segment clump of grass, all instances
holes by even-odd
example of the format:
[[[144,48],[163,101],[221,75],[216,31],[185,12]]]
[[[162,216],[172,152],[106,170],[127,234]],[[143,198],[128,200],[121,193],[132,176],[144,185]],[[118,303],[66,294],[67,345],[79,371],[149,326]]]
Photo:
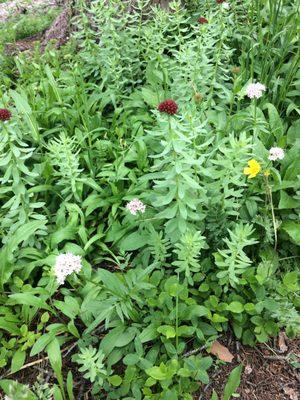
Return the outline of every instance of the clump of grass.
[[[8,20],[0,29],[0,33],[2,37],[3,42],[11,42],[33,36],[45,30],[53,21],[59,13],[60,8],[51,8],[46,12],[43,10],[36,11],[29,14],[21,14],[13,17]]]

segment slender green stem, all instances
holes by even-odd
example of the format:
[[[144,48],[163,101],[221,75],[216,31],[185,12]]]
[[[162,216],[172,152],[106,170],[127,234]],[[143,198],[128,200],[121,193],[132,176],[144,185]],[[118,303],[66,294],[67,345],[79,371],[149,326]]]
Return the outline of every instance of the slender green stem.
[[[274,249],[276,250],[278,242],[277,231],[277,227],[274,209],[274,207],[272,195],[272,189],[270,185],[269,186],[268,176],[265,176],[266,187],[267,197],[268,197],[271,209],[272,220],[274,232]]]
[[[176,349],[178,355],[179,339],[178,333],[179,321],[178,315],[179,309],[179,300],[178,293],[177,291],[176,298],[176,311],[175,309],[176,315]],[[177,275],[178,283],[179,286],[179,272]]]

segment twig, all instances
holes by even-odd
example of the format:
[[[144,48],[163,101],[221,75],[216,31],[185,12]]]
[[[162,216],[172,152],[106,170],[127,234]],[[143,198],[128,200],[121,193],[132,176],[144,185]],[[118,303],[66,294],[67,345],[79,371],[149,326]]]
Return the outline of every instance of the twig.
[[[23,370],[41,363],[44,361],[48,360],[50,358],[47,356],[31,362],[24,365],[17,371],[16,372]],[[61,353],[63,353],[67,352],[67,355],[77,344],[77,342],[75,342],[61,351]],[[0,379],[2,379],[15,373],[10,372],[7,374],[3,375]]]
[[[209,383],[204,387],[203,392],[203,393],[199,395],[198,400],[202,400],[204,394],[212,384],[213,383],[213,379],[218,375],[220,371],[218,369],[212,376]]]
[[[290,353],[288,355],[284,356],[281,355],[271,356],[264,355],[264,358],[270,360],[275,360],[288,361],[288,360]]]
[[[193,350],[187,352],[183,354],[183,357],[188,357],[188,356],[196,354],[200,352],[205,349],[206,346],[204,346],[206,345],[202,346]]]

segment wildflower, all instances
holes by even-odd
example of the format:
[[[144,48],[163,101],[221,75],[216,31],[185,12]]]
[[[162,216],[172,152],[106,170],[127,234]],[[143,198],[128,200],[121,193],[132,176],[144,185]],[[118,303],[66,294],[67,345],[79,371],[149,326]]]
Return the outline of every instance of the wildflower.
[[[0,120],[2,121],[6,121],[10,120],[11,116],[11,112],[9,110],[5,109],[0,109]]]
[[[208,20],[204,17],[200,17],[198,20],[199,24],[204,24],[208,23]]]
[[[273,147],[269,150],[269,154],[268,159],[272,161],[281,160],[284,158],[285,154],[283,149],[279,147]]]
[[[265,177],[269,177],[270,175],[270,171],[268,168],[266,171],[265,169],[264,175]]]
[[[224,3],[226,0],[216,0],[217,3],[220,4]]]
[[[226,10],[229,10],[230,8],[230,4],[227,2],[223,2],[222,4],[222,8]]]
[[[130,212],[132,215],[136,215],[138,211],[139,212],[144,213],[146,208],[146,206],[138,199],[136,198],[127,203],[126,207]]]
[[[59,284],[64,284],[66,277],[74,272],[79,273],[82,267],[81,261],[81,257],[80,256],[76,256],[69,252],[67,253],[58,255],[56,258],[56,262],[54,268],[54,272],[57,280]]]
[[[244,174],[249,176],[249,178],[254,178],[260,172],[261,168],[260,164],[256,161],[256,160],[252,159],[248,161],[248,167],[244,168],[243,174],[244,172]]]
[[[264,85],[260,83],[252,83],[247,86],[246,91],[247,96],[251,99],[255,98],[257,99],[261,97],[263,93],[266,89],[265,85]]]
[[[161,112],[168,113],[166,114],[172,115],[176,114],[178,110],[178,106],[175,101],[171,99],[167,99],[159,104],[158,106],[158,110]]]

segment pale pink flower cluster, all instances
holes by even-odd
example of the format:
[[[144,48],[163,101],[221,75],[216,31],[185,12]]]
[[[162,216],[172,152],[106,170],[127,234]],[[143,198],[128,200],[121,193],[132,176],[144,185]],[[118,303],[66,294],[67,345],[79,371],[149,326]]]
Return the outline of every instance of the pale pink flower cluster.
[[[79,273],[82,267],[81,261],[81,257],[80,256],[76,256],[69,252],[67,253],[58,255],[56,258],[56,262],[54,268],[54,273],[59,284],[64,284],[66,277],[74,272]]]
[[[138,199],[136,198],[127,203],[126,207],[132,215],[136,215],[138,211],[139,212],[144,213],[146,208],[146,206]]]
[[[281,160],[284,158],[285,154],[283,149],[279,147],[273,147],[269,150],[269,154],[268,159],[272,161]]]
[[[261,97],[266,89],[265,85],[264,85],[260,83],[252,83],[247,86],[246,91],[247,96],[251,99],[255,98],[257,99]]]

